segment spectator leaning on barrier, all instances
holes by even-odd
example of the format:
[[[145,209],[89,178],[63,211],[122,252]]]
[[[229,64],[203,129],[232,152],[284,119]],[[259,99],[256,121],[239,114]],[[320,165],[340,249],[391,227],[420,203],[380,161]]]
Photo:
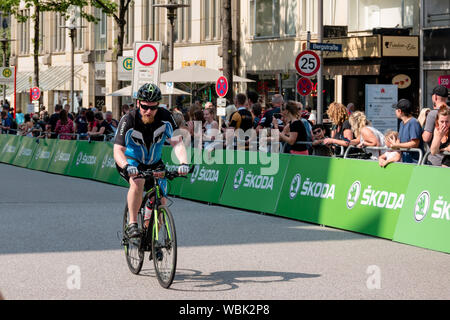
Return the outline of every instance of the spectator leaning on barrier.
[[[434,88],[432,93],[433,109],[428,113],[422,135],[422,140],[426,143],[428,148],[430,148],[433,137],[438,109],[443,105],[445,105],[448,97],[448,90],[445,86],[439,85]],[[428,162],[433,165],[440,166],[442,162],[442,155],[438,154],[434,155],[430,155],[428,158]]]
[[[235,96],[235,104],[238,110],[232,114],[229,126],[231,128],[238,129],[242,129],[244,132],[248,130],[253,128],[253,118],[252,114],[249,109],[247,102],[247,98],[245,94],[240,93]]]
[[[332,123],[331,134],[331,138],[326,138],[324,141],[325,144],[334,144],[342,146],[347,147],[351,144],[354,137],[350,124],[348,120],[348,114],[347,110],[345,106],[336,102],[332,102],[327,110],[327,114]],[[358,144],[358,140],[355,140],[354,144]]]
[[[450,122],[450,110],[446,105],[442,105],[438,111],[437,115],[436,120],[432,143],[430,148],[431,154],[435,155],[441,153],[442,155],[442,160],[441,165],[445,167],[450,167],[450,155],[443,155],[442,152],[446,151],[450,152],[449,130]]]
[[[332,151],[329,145],[327,145],[323,143],[326,138],[325,135],[325,131],[326,133],[325,127],[321,124],[315,124],[317,125],[313,125],[312,130],[313,135],[312,150],[312,155],[319,156],[332,156]]]
[[[44,130],[45,132],[45,127],[46,125],[44,121],[39,118],[41,117],[37,114],[34,114],[32,118],[33,120],[32,136],[35,137],[39,137]]]
[[[279,94],[276,94],[272,96],[272,103],[271,108],[267,109],[263,114],[261,118],[260,122],[257,127],[258,131],[263,128],[271,128],[273,121],[272,122],[273,114],[280,113],[281,109],[281,107],[284,103],[284,101],[283,96]]]
[[[349,120],[354,135],[359,139],[358,148],[373,147],[385,147],[384,137],[382,133],[371,125],[370,121],[369,121],[364,113],[360,111],[356,111],[350,115]],[[371,151],[372,155],[371,159],[377,161],[382,152],[378,150]]]
[[[6,111],[1,111],[1,124],[2,134],[10,133],[14,133],[11,131],[10,130],[12,126],[12,122],[8,115]]]
[[[84,139],[87,135],[88,129],[88,121],[86,116],[86,112],[87,112],[85,108],[81,108],[78,115],[75,119],[74,123],[75,127],[75,131],[79,136],[80,139]]]
[[[113,118],[113,114],[111,111],[107,111],[105,112],[105,116],[104,125],[108,127],[105,130],[106,133],[105,134],[109,135],[114,134],[116,133],[118,125],[118,121]]]
[[[298,108],[296,104],[289,103],[281,107],[281,113],[283,117],[285,124],[283,130],[279,135],[280,142],[286,143],[290,154],[295,154],[308,155],[308,144],[297,144],[297,142],[307,142],[307,136],[306,129],[301,119],[298,119]],[[274,129],[278,129],[278,122],[274,115],[273,120],[273,125]]]
[[[385,167],[390,163],[397,162],[401,161],[401,152],[399,151],[393,150],[391,151],[387,151],[381,155],[379,156],[378,160],[379,164],[381,167]],[[388,130],[385,134],[385,143],[386,147],[390,148],[392,147],[391,140],[395,142],[398,138],[398,131]]]
[[[401,120],[400,126],[399,135],[398,139],[391,141],[392,145],[391,148],[395,149],[398,148],[418,148],[423,149],[422,136],[422,129],[419,123],[412,115],[413,109],[412,105],[410,101],[406,99],[401,99],[394,107],[397,118]],[[402,153],[402,161],[406,163],[417,163],[420,155],[416,152],[410,152],[406,151]]]

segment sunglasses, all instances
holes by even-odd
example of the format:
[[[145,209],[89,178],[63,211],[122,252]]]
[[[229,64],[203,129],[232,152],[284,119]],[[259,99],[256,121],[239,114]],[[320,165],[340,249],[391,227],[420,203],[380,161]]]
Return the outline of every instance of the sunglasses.
[[[140,107],[144,110],[149,110],[149,109],[153,111],[154,110],[158,109],[159,103],[156,105],[151,105],[153,106],[147,105],[143,105],[145,104],[140,103]]]
[[[313,131],[313,134],[317,134],[321,133],[322,130],[320,129]]]

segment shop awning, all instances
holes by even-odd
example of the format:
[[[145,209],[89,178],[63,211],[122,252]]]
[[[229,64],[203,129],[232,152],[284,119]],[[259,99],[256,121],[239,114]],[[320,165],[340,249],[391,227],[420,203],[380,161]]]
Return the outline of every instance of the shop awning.
[[[380,75],[380,64],[362,64],[358,65],[323,65],[323,75],[330,76],[340,75],[347,76],[355,76],[376,75]]]
[[[71,66],[52,66],[45,70],[39,71],[39,86],[41,91],[45,91],[56,90],[70,81],[71,77]],[[17,72],[16,91],[18,93],[25,92],[29,92],[30,88],[32,85],[32,80],[34,75],[34,71],[24,71],[22,72]],[[74,76],[76,77],[78,73],[82,70],[83,66],[74,66]],[[7,94],[13,94],[14,88],[12,84],[7,90]]]

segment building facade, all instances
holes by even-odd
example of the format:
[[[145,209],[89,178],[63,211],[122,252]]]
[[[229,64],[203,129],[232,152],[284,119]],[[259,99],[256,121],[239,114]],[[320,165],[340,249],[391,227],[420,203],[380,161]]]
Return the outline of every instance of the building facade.
[[[420,64],[421,39],[428,40],[426,27],[422,34],[421,21],[426,16],[437,17],[435,12],[448,12],[448,1],[423,1],[436,9],[421,10],[421,0],[323,0],[324,42],[342,44],[342,53],[323,52],[324,108],[333,101],[356,104],[358,108],[364,110],[364,83],[394,83],[399,78],[411,79],[411,83],[399,89],[399,98],[410,98],[418,107],[420,103],[419,93],[429,91],[436,76],[448,74],[448,56],[438,56],[442,63],[437,64],[425,49],[424,64]],[[296,55],[307,47],[308,31],[312,42],[316,42],[318,37],[318,0],[232,0],[234,74],[255,80],[255,82],[236,86],[236,91],[255,90],[263,97],[267,98],[276,93],[283,93],[287,99],[299,100],[314,107],[316,103],[316,91],[306,98],[296,94],[296,83],[299,77],[295,71],[294,62]],[[123,60],[115,55],[118,30],[114,20],[95,8],[84,8],[101,19],[98,24],[88,23],[79,19],[74,58],[76,69],[75,79],[76,105],[86,107],[90,104],[116,112],[122,103],[129,100],[108,95],[116,90],[130,84],[129,75],[122,74],[120,64]],[[222,69],[222,51],[221,0],[177,0],[189,4],[189,8],[178,9],[175,32],[174,69],[194,64],[216,69]],[[59,80],[43,89],[44,93],[42,103],[51,111],[54,104],[67,102],[70,90],[66,72],[70,64],[70,41],[64,20],[56,13],[44,12],[42,16],[41,48],[39,58],[43,76],[59,76]],[[135,0],[128,11],[123,57],[133,57],[133,41],[144,40],[161,41],[163,45],[161,72],[168,71],[168,24],[166,8],[152,8],[153,4],[165,3],[164,0]],[[33,62],[31,37],[34,21],[19,23],[13,19],[11,36],[16,40],[11,51],[11,64],[16,65],[23,83],[22,94],[18,101],[22,106],[28,102],[28,90],[32,83]],[[433,28],[433,38],[449,27],[435,26],[436,21],[428,27]],[[33,8],[25,9],[31,16]]]

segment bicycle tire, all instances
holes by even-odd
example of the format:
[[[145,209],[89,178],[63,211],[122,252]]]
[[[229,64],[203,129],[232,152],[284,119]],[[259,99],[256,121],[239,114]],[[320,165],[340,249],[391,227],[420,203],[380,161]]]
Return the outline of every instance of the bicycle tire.
[[[160,205],[157,212],[157,217],[154,217],[152,228],[152,255],[155,271],[159,284],[164,288],[169,288],[173,281],[175,276],[177,260],[177,245],[175,225],[173,217],[167,206]],[[158,233],[156,233],[156,226],[158,226]],[[159,251],[162,253],[162,258],[160,255]]]
[[[129,217],[129,212],[127,203],[124,210],[123,223],[123,231],[125,255],[128,267],[130,271],[134,274],[139,274],[142,269],[143,264],[144,260],[144,250],[142,250],[141,242],[142,240],[141,238],[133,239],[126,239],[126,230],[128,225]],[[140,209],[138,215],[138,226],[142,231],[143,219]]]

